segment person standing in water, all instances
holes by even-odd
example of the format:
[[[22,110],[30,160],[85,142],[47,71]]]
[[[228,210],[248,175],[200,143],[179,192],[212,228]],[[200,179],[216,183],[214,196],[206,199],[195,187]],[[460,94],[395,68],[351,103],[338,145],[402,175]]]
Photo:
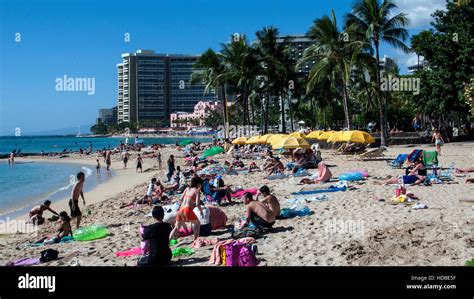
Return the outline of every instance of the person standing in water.
[[[143,160],[140,154],[139,153],[136,161],[136,171],[137,173],[139,168],[141,173],[142,171],[143,173],[142,168]]]
[[[108,171],[110,170],[111,162],[111,153],[112,153],[111,151],[107,151],[105,161],[106,159],[106,164],[107,166],[106,170]]]
[[[79,207],[79,197],[82,197],[84,206],[86,205],[86,204],[83,192],[83,188],[85,180],[85,175],[82,171],[77,174],[77,180],[78,180],[74,187],[73,187],[71,195],[71,199],[69,201],[69,205],[71,212],[70,214],[72,219],[77,217],[77,224],[76,228],[80,228],[80,222],[82,217],[82,213]]]
[[[99,159],[96,159],[97,164],[96,165],[96,171],[98,175],[100,173],[100,169],[101,167]]]
[[[123,157],[124,169],[127,168],[128,158],[129,160],[129,154],[127,150],[126,149],[123,153]]]

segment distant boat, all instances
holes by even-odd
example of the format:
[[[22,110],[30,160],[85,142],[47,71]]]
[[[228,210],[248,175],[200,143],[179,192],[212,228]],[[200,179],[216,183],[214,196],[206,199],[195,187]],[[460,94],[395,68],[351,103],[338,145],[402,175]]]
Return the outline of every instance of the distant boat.
[[[85,137],[81,134],[81,130],[79,125],[78,128],[78,134],[74,137],[78,138],[82,138]]]

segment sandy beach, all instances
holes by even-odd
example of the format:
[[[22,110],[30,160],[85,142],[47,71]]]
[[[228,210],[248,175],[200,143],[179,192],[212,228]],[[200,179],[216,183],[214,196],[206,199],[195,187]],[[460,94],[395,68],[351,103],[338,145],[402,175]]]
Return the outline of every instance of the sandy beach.
[[[379,200],[384,198],[387,202],[395,193],[395,186],[376,185],[376,178],[402,174],[403,170],[391,168],[387,162],[398,154],[411,152],[415,146],[390,146],[385,154],[385,158],[374,161],[361,161],[352,155],[339,155],[333,150],[322,150],[323,161],[329,166],[334,176],[353,169],[364,169],[370,174],[366,180],[350,183],[353,188],[344,192],[326,193],[328,200],[307,202],[313,215],[277,221],[272,232],[257,240],[258,256],[262,266],[335,266],[355,265],[386,266],[411,265],[442,266],[454,265],[459,267],[474,256],[474,184],[465,184],[466,178],[474,175],[454,176],[452,181],[432,185],[408,187],[408,191],[413,193],[429,208],[417,210],[404,204],[393,205]],[[84,195],[92,214],[83,216],[83,225],[103,224],[108,226],[109,235],[105,238],[92,241],[50,245],[41,247],[23,247],[25,243],[53,233],[55,228],[54,223],[47,223],[41,227],[38,235],[20,234],[3,235],[0,239],[0,264],[25,257],[39,257],[39,252],[47,248],[53,248],[59,251],[61,256],[74,255],[74,260],[83,266],[135,266],[138,257],[116,257],[114,253],[141,245],[138,230],[139,224],[150,224],[154,222],[151,217],[146,216],[151,210],[150,206],[119,209],[120,205],[144,194],[149,180],[153,177],[165,179],[166,160],[171,153],[178,157],[176,165],[183,165],[182,153],[172,148],[161,149],[164,170],[157,170],[154,159],[145,159],[144,173],[135,173],[135,154],[130,158],[129,169],[123,171],[117,155],[112,162],[112,169],[118,174]],[[262,171],[245,175],[224,176],[225,183],[233,187],[252,188],[268,185],[283,207],[291,206],[286,200],[293,197],[290,192],[326,188],[334,183],[301,186],[297,184],[300,179],[265,180]],[[439,159],[441,167],[448,167],[453,161],[456,167],[474,167],[474,142],[446,144]],[[195,249],[193,255],[173,259],[173,265],[208,266],[212,245]],[[228,217],[228,225],[232,225],[245,212],[244,203],[222,207]],[[61,259],[41,265],[49,266],[70,265],[71,259]],[[192,236],[180,239],[179,244],[171,247],[191,247]],[[231,237],[227,229],[215,231],[213,236],[223,239]],[[68,210],[66,198],[52,207],[57,211]],[[94,165],[95,157],[81,158],[81,163]],[[54,159],[61,162],[77,162],[78,156],[62,159]],[[213,158],[220,161],[232,159],[224,154]],[[55,160],[49,158],[26,158],[29,160],[50,161]],[[433,150],[433,146],[421,145],[415,148]],[[257,165],[263,164],[263,160],[256,160]],[[51,216],[49,212],[45,212],[46,219]],[[27,215],[18,218],[23,221]],[[251,160],[243,160],[247,165]]]

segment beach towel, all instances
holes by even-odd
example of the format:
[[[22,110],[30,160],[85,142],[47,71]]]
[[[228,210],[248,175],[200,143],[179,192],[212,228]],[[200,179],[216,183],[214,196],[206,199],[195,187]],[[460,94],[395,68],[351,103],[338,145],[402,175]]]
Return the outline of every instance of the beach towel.
[[[142,254],[142,250],[141,247],[133,247],[135,248],[131,248],[131,249],[119,252],[115,252],[115,256],[120,257],[128,257],[132,256],[141,255]]]
[[[217,244],[220,240],[219,238],[215,237],[212,239],[205,239],[201,237],[200,237],[194,241],[193,242],[191,246],[193,248],[199,248],[205,246],[213,245]]]
[[[6,266],[30,266],[34,265],[41,264],[40,258],[22,258],[15,261],[6,263]]]
[[[298,209],[300,208],[285,208],[281,209],[279,217],[279,219],[288,219],[296,217],[301,217],[313,214],[308,207],[305,206],[305,207]]]
[[[423,164],[426,166],[432,166],[436,164],[437,166],[438,162],[438,153],[435,151],[423,151]]]
[[[253,188],[252,189],[240,190],[235,192],[231,194],[232,198],[240,198],[244,197],[245,193],[250,193],[254,196],[256,196],[258,191],[257,189]]]
[[[346,191],[348,189],[345,187],[340,187],[330,186],[329,188],[325,189],[320,189],[304,191],[296,192],[291,193],[291,195],[308,195],[321,193],[330,192]]]
[[[211,206],[207,206],[209,209],[210,214],[209,219],[213,230],[226,227],[228,218],[224,211],[217,207]]]
[[[288,175],[283,173],[279,173],[279,174],[270,175],[266,177],[266,179],[271,180],[281,179],[289,177],[288,176]]]
[[[323,201],[328,200],[331,198],[325,194],[319,194],[319,195],[311,197],[305,198],[291,198],[287,200],[287,203],[294,204],[298,201],[304,201],[308,202],[313,201]]]

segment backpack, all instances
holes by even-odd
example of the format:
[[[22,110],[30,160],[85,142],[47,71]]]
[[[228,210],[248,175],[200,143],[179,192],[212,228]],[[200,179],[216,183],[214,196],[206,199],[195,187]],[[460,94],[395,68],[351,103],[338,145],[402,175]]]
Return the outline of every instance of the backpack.
[[[59,252],[53,249],[47,249],[40,252],[40,261],[43,262],[47,262],[52,261],[57,259],[58,257]]]

